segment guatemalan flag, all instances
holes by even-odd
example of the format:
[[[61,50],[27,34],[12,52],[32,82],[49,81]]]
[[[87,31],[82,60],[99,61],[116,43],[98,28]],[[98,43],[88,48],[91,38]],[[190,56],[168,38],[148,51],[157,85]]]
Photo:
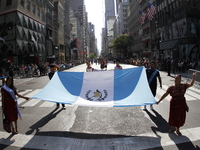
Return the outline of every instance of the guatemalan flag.
[[[93,72],[56,72],[53,77],[45,87],[31,98],[38,99],[52,102],[83,106],[108,107],[124,107],[139,106],[153,104],[156,102],[154,96],[153,96],[149,87],[146,75],[146,71],[144,67],[138,67],[134,68],[120,70],[116,70]]]

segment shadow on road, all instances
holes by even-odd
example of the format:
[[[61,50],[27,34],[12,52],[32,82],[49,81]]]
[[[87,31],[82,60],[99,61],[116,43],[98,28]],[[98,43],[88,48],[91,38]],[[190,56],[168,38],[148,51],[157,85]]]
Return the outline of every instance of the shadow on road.
[[[183,135],[181,136],[179,136],[174,133],[170,134],[169,135],[170,139],[174,142],[179,150],[200,150],[200,147],[198,145],[194,145],[192,141],[187,137]]]
[[[42,127],[57,116],[62,110],[63,109],[61,109],[56,112],[57,109],[54,109],[54,110],[44,117],[37,122],[31,126],[30,125],[30,130],[25,133],[28,135],[32,134],[36,129],[36,134],[39,132],[41,127]]]
[[[1,143],[4,143],[4,145],[2,145],[1,144],[0,149],[5,149],[15,142],[14,140],[11,140],[14,135],[12,133],[9,137],[5,138],[1,138],[0,141],[4,141]]]
[[[159,139],[161,140],[160,134],[159,136],[157,133],[157,132],[166,133],[168,133],[169,127],[168,123],[157,111],[153,110],[151,111],[155,114],[153,114],[147,110],[146,111],[146,112],[149,116],[151,120],[155,123],[157,127],[151,127],[152,131],[157,135],[158,139]],[[194,150],[198,149],[198,150],[200,149],[199,146],[193,144],[191,140],[187,137],[183,135],[184,136],[179,136],[174,133],[170,134],[168,134],[170,139],[174,142],[177,147],[177,149],[183,150],[187,150],[191,149],[191,150],[195,149]],[[160,150],[164,148],[160,147],[158,148],[152,148],[155,150]]]
[[[153,110],[151,111],[155,114],[153,114],[147,110],[146,109],[146,113],[149,115],[150,119],[154,122],[157,127],[151,127],[152,131],[157,135],[157,131],[161,132],[162,133],[168,133],[169,127],[168,123],[167,122],[157,111]]]

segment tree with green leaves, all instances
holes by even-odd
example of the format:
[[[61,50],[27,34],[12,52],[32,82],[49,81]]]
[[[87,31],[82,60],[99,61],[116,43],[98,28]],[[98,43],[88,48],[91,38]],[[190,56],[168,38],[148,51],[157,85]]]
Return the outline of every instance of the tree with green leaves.
[[[112,51],[116,51],[115,52],[120,54],[125,57],[127,57],[128,51],[128,46],[129,48],[132,44],[132,37],[130,35],[126,34],[123,34],[119,36],[115,39],[113,44],[108,47],[114,50]]]
[[[90,53],[89,56],[90,59],[94,59],[97,58],[97,54],[95,53]]]

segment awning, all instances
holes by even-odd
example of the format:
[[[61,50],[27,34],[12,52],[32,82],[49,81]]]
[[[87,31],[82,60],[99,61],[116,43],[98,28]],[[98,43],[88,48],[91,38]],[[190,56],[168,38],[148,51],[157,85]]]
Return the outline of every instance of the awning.
[[[174,40],[172,41],[164,42],[160,43],[160,49],[163,50],[168,49],[172,49],[176,47],[178,43],[178,40]]]

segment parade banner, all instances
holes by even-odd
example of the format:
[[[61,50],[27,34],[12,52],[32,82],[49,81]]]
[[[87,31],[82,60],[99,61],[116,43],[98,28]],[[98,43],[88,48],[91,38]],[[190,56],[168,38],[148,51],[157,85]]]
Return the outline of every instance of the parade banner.
[[[66,104],[82,106],[107,107],[126,107],[139,106],[153,104],[156,102],[154,96],[153,96],[149,87],[146,75],[146,71],[144,67],[138,67],[134,68],[118,70],[103,71],[95,72],[56,72],[53,77],[45,87],[31,98],[47,101]]]

